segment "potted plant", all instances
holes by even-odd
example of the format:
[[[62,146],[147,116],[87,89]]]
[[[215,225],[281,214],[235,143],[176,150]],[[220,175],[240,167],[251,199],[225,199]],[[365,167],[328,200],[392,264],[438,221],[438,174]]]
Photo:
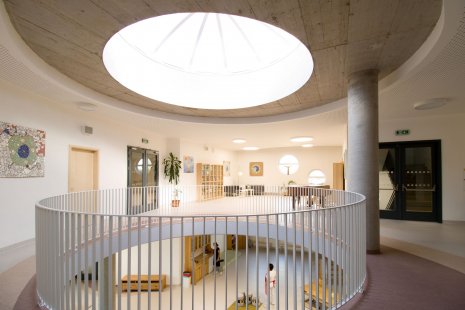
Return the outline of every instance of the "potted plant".
[[[165,178],[168,178],[169,183],[172,184],[177,185],[179,181],[179,175],[181,167],[181,161],[171,152],[170,152],[168,157],[163,160]],[[179,195],[181,191],[177,188],[175,187],[173,194],[172,205],[172,207],[178,207],[179,205],[180,200],[179,199]]]

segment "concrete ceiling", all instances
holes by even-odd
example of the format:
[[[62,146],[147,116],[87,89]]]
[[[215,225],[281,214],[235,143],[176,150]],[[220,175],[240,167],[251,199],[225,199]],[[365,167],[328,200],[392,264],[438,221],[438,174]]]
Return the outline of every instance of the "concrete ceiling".
[[[101,1],[89,0],[67,1],[25,0],[4,0],[5,7],[16,30],[29,47],[48,64],[75,81],[100,93],[130,104],[149,109],[177,115],[213,118],[247,118],[279,115],[306,110],[345,98],[347,93],[347,77],[350,73],[375,68],[380,71],[380,80],[395,70],[414,54],[427,38],[435,26],[441,13],[442,0],[324,0],[316,1],[290,0],[258,1],[240,0],[233,1],[223,0],[212,1],[204,0],[137,0],[125,1],[111,0]],[[310,49],[314,58],[315,68],[311,79],[297,92],[283,99],[257,107],[235,110],[202,110],[175,106],[145,98],[118,84],[106,71],[102,62],[103,47],[111,36],[124,27],[137,21],[154,16],[178,12],[192,12],[196,11],[229,13],[254,18],[280,27],[297,37]]]
[[[0,3],[0,87],[39,96],[57,109],[77,116],[84,125],[94,126],[99,133],[109,121],[128,128],[138,128],[147,133],[209,146],[216,149],[240,150],[242,146],[231,143],[232,138],[246,138],[248,144],[264,148],[281,148],[296,146],[288,140],[291,136],[312,135],[315,139],[315,146],[342,146],[345,142],[347,118],[345,91],[336,91],[341,83],[345,85],[347,68],[341,69],[338,62],[323,62],[306,87],[314,88],[315,92],[309,92],[308,103],[314,95],[320,99],[321,93],[335,93],[327,98],[328,103],[320,102],[319,106],[297,110],[300,106],[287,110],[278,103],[273,103],[267,108],[261,107],[255,108],[255,114],[247,113],[246,117],[239,117],[228,110],[219,115],[202,117],[164,112],[134,105],[123,96],[107,96],[105,92],[99,92],[100,82],[109,78],[103,69],[98,51],[93,57],[86,55],[96,63],[81,63],[86,51],[95,45],[95,36],[85,45],[79,45],[69,38],[77,32],[84,36],[89,32],[73,19],[75,30],[62,31],[60,40],[55,33],[63,25],[55,23],[57,16],[65,20],[70,20],[68,11],[88,15],[79,8],[91,5],[88,1],[60,1],[51,5],[52,1],[5,1]],[[465,37],[465,3],[461,0],[448,0],[443,3],[438,21],[424,42],[418,48],[408,59],[388,75],[391,70],[387,68],[379,84],[379,113],[381,127],[390,120],[405,122],[407,127],[412,118],[424,117],[433,119],[438,116],[465,115]],[[387,4],[399,6],[396,18],[400,20],[399,13],[406,19],[422,19],[422,14],[414,10],[409,14],[402,15],[404,11],[400,9],[426,5],[424,1],[372,1],[349,1],[349,9],[362,4],[378,6],[384,10]],[[440,109],[419,111],[413,109],[413,103],[439,97],[449,97],[449,103]],[[132,1],[94,1],[114,11],[124,4],[148,16],[146,7],[133,6]],[[25,42],[17,31],[19,19],[28,32],[51,36],[41,45],[34,43],[39,39],[32,37]],[[87,82],[71,77],[72,73],[80,75],[82,67],[92,67],[96,70]],[[84,112],[77,107],[77,102],[88,102],[96,104],[95,112]],[[335,68],[343,73],[326,80],[326,91],[319,91],[323,76],[333,76]],[[231,5],[244,2],[234,1],[213,1],[217,4],[223,2],[226,11],[232,12]],[[317,7],[334,8],[338,2],[320,1]],[[253,6],[277,6],[276,2],[253,1]],[[99,22],[93,23],[98,18],[93,15],[84,22],[98,29]],[[7,14],[6,6],[15,8],[25,16]],[[320,27],[321,39],[328,40],[328,27]],[[71,72],[50,65],[46,62],[62,63]],[[45,58],[34,46],[50,55],[51,59]],[[28,22],[29,18],[40,22],[41,26]],[[373,29],[369,18],[364,28]],[[79,51],[81,55],[74,59],[70,56]],[[398,24],[391,24],[394,29],[403,28]],[[11,103],[2,100],[0,107]],[[59,7],[65,4],[70,7],[65,10]],[[320,45],[321,50],[332,51]],[[128,19],[127,13],[119,16]],[[273,115],[267,113],[276,108]],[[290,97],[301,96],[300,92]],[[337,101],[328,98],[343,98]],[[316,1],[305,1],[312,5]],[[273,20],[272,16],[263,19]],[[399,51],[393,50],[395,56]],[[166,1],[165,6],[172,2]]]

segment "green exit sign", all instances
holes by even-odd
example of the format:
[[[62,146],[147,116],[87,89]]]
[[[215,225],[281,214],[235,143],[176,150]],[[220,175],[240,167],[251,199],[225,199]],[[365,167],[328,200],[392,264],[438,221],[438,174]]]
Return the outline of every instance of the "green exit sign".
[[[408,129],[400,129],[395,131],[396,136],[408,135],[410,134],[410,130]]]

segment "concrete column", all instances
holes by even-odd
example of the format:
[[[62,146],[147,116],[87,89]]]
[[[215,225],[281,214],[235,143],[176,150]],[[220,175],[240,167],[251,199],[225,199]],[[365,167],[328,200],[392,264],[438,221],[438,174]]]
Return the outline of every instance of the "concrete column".
[[[348,126],[347,169],[348,173],[347,190],[360,193],[366,196],[366,237],[367,253],[372,254],[380,253],[379,201],[379,183],[378,160],[379,137],[378,132],[378,70],[367,70],[354,73],[349,76],[348,87]]]
[[[116,291],[117,291],[115,275],[115,268],[116,258],[115,253],[109,257],[104,258],[102,266],[98,267],[103,269],[99,272],[99,276],[103,277],[99,279],[99,294],[100,302],[99,309],[104,310],[111,310],[116,309]],[[111,284],[109,280],[109,275],[110,271],[112,274],[112,279]],[[110,299],[112,305],[110,308]]]

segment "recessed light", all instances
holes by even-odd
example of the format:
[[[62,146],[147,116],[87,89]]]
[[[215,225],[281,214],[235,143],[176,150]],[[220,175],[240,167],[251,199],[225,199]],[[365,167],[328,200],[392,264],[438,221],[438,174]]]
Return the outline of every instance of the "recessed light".
[[[232,140],[233,143],[239,144],[246,143],[246,140],[244,139],[238,139],[240,138]]]
[[[302,144],[304,145],[300,145],[305,148],[310,148],[314,146],[313,144]]]
[[[127,26],[112,36],[105,46],[103,52],[103,62],[109,74],[124,86],[139,94],[152,99],[179,106],[203,109],[237,109],[260,105],[275,101],[294,93],[308,81],[313,71],[313,61],[309,50],[299,39],[280,28],[257,20],[241,16],[218,13],[189,12],[169,14],[146,19]]]
[[[86,102],[77,102],[77,105],[79,109],[86,111],[95,111],[97,107],[97,105],[92,103]]]
[[[249,146],[247,147],[243,147],[242,150],[249,151],[254,151],[260,149],[257,147],[253,146]]]
[[[302,136],[298,137],[294,137],[289,140],[292,142],[308,142],[313,141],[313,138],[308,136]]]
[[[414,104],[414,109],[417,110],[424,110],[435,109],[441,107],[445,105],[449,102],[449,98],[433,98],[424,101],[418,102]]]

